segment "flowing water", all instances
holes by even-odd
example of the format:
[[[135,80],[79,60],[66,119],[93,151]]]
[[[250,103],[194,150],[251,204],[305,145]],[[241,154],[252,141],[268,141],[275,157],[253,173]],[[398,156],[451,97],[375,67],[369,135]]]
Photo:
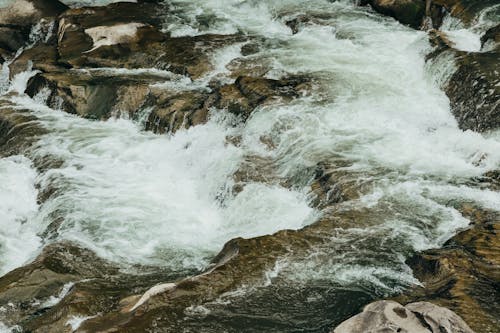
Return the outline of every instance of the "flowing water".
[[[28,109],[48,131],[24,155],[0,158],[0,273],[5,273],[32,260],[44,245],[59,240],[71,240],[124,267],[138,264],[162,267],[180,273],[201,270],[230,238],[255,237],[286,229],[298,229],[331,214],[351,212],[355,218],[349,225],[332,229],[331,242],[319,246],[306,258],[281,258],[262,286],[246,286],[204,307],[189,309],[186,327],[210,326],[214,332],[245,329],[257,332],[311,331],[320,333],[374,298],[395,294],[416,281],[403,261],[414,252],[439,246],[470,222],[457,211],[457,203],[471,202],[492,210],[500,210],[500,193],[472,186],[470,180],[500,166],[500,132],[482,134],[460,131],[439,84],[453,69],[453,63],[425,64],[424,56],[431,50],[426,33],[408,28],[347,1],[305,1],[173,0],[163,28],[175,36],[240,32],[258,41],[260,52],[244,57],[239,46],[227,48],[214,55],[215,72],[211,76],[224,77],[227,64],[237,58],[269,66],[268,77],[277,78],[293,74],[305,74],[314,79],[313,93],[286,104],[268,105],[257,110],[244,125],[220,110],[213,110],[209,123],[168,135],[157,135],[143,130],[141,122],[121,118],[98,122],[51,110],[42,103],[43,96],[32,99],[22,93],[29,71],[16,78],[8,89],[21,92],[6,97],[21,108]],[[319,164],[358,180],[364,186],[360,198],[336,205],[334,211],[314,207],[310,185]],[[233,193],[233,176],[248,155],[272,160],[277,176],[292,183],[289,187],[278,181],[251,182],[238,194]],[[486,30],[491,24],[487,19],[470,29],[447,23],[460,49],[477,50],[477,32]],[[194,82],[171,76],[164,84],[181,89],[197,89],[209,81],[206,77]],[[300,14],[314,18],[294,35],[284,23]],[[60,162],[57,168],[36,169],[32,161],[45,158]],[[55,190],[46,201],[37,204],[37,196],[48,188]],[[242,136],[240,146],[227,144],[227,136]],[[56,221],[62,221],[52,233],[44,232]],[[262,142],[262,136],[272,139],[272,148]]]

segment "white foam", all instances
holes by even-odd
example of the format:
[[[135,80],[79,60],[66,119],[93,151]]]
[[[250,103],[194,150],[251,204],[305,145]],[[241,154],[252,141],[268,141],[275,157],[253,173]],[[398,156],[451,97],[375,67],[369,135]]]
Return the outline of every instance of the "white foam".
[[[67,296],[67,295],[71,289],[75,284],[74,282],[69,282],[64,285],[60,292],[57,296],[50,296],[47,300],[40,304],[40,308],[43,308],[52,307],[58,304],[63,298]]]
[[[27,158],[20,156],[14,156],[12,157],[0,159],[0,276],[30,260],[41,244],[40,238],[37,235],[38,230],[37,226],[29,223],[38,210],[37,200],[36,179],[37,175],[30,162]]]
[[[90,319],[97,317],[95,316],[73,316],[65,323],[71,327],[72,331],[72,332],[76,332],[81,325],[82,324],[87,320]]]
[[[63,166],[41,175],[41,187],[55,186],[61,190],[55,196],[46,202],[37,216],[37,224],[46,225],[57,213],[64,217],[65,222],[58,230],[59,238],[78,242],[96,251],[99,255],[118,262],[169,265],[173,267],[201,267],[206,264],[205,255],[217,252],[228,239],[238,236],[251,237],[274,232],[284,228],[298,228],[308,223],[312,209],[307,207],[306,195],[274,186],[252,184],[236,197],[231,196],[232,176],[241,161],[243,150],[226,143],[226,136],[236,134],[240,129],[228,127],[226,120],[215,117],[207,124],[179,132],[174,136],[159,136],[143,132],[128,120],[119,119],[106,122],[93,122],[51,110],[33,103],[32,99],[20,98],[17,102],[38,111],[38,115],[53,132],[42,139],[35,150],[40,156],[49,155],[65,161]]]
[[[21,332],[21,327],[18,326],[18,325],[11,327],[6,326],[6,325],[1,322],[0,323],[0,333],[14,333]]]

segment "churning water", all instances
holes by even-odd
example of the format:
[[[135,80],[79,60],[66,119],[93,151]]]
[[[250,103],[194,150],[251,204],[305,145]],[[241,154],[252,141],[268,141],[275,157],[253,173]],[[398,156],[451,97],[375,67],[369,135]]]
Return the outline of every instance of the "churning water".
[[[274,295],[279,300],[303,298],[315,309],[328,299],[357,296],[361,305],[368,297],[394,292],[415,281],[403,260],[414,251],[440,246],[458,230],[469,224],[452,203],[471,202],[495,210],[499,209],[500,193],[470,186],[469,179],[500,167],[500,134],[496,132],[482,134],[460,131],[450,111],[448,99],[440,89],[441,78],[453,70],[453,64],[443,73],[441,64],[425,64],[424,56],[430,49],[426,33],[413,30],[345,1],[307,1],[173,0],[163,26],[175,36],[215,33],[228,34],[240,32],[260,41],[259,52],[245,57],[233,46],[214,56],[216,75],[224,75],[225,65],[238,58],[269,67],[267,76],[277,78],[292,74],[305,74],[314,79],[314,92],[289,104],[268,105],[257,110],[246,123],[234,126],[235,121],[222,110],[213,110],[209,123],[168,135],[157,135],[143,131],[140,124],[128,119],[113,119],[103,122],[90,121],[47,108],[40,101],[21,94],[8,98],[19,107],[28,109],[48,131],[25,155],[0,159],[0,272],[5,272],[33,258],[44,243],[59,240],[72,240],[121,265],[139,264],[165,266],[173,270],[200,269],[231,238],[265,235],[284,229],[299,229],[332,212],[312,208],[310,185],[317,164],[327,165],[329,169],[358,179],[365,185],[360,198],[337,205],[334,213],[354,212],[356,222],[332,232],[332,242],[306,258],[284,258],[269,279],[280,277],[300,286],[315,281],[325,281],[332,295],[327,297],[321,286]],[[249,183],[238,195],[232,192],[234,174],[249,155],[272,161],[279,179],[293,180],[292,186],[286,187],[276,181]],[[472,30],[450,25],[461,49],[477,49],[476,27]],[[173,78],[164,83],[179,89],[194,89],[208,82],[207,78],[192,82]],[[293,35],[285,23],[299,14],[312,19]],[[38,158],[46,158],[60,162],[57,168],[36,171],[30,161]],[[36,199],[39,192],[49,188],[55,192],[39,206]],[[226,142],[230,136],[241,136],[241,144],[237,147]],[[271,301],[268,309],[280,310],[280,304]],[[262,142],[262,136],[272,139],[272,148]],[[299,327],[303,320],[284,317]],[[19,242],[25,245],[22,251],[17,251]],[[215,303],[211,311],[221,311]],[[23,77],[17,83],[22,88]],[[330,288],[333,281],[337,289]]]

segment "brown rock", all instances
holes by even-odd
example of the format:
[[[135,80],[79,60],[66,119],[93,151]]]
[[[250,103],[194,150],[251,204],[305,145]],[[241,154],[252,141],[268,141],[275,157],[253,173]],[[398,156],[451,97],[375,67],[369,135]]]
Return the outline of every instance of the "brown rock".
[[[458,68],[448,81],[445,91],[450,99],[452,111],[458,121],[460,128],[465,130],[469,129],[480,132],[488,130],[495,129],[500,127],[500,62],[498,61],[500,54],[498,51],[489,51],[491,52],[475,53],[457,52],[457,58]]]
[[[5,156],[18,154],[34,142],[38,137],[46,132],[36,121],[36,118],[30,114],[29,110],[21,110],[13,107],[9,102],[0,99],[0,155]]]
[[[408,25],[416,29],[418,29],[421,25],[425,16],[425,0],[369,0],[362,3],[366,4],[370,4],[374,10],[384,15],[391,16],[403,24]]]
[[[461,212],[473,221],[473,227],[461,232],[446,243],[442,249],[429,250],[421,253],[408,260],[408,263],[413,270],[416,277],[422,282],[424,286],[413,289],[396,299],[401,302],[428,300],[438,305],[446,307],[460,315],[476,332],[494,332],[500,325],[498,314],[500,310],[500,301],[498,297],[498,287],[500,283],[500,217],[497,212],[492,212],[470,205],[462,205]]]
[[[425,333],[474,333],[462,319],[458,315],[446,308],[437,306],[431,303],[425,302],[412,303],[405,306],[393,301],[377,301],[366,306],[361,313],[345,321],[335,328],[332,333],[374,333],[378,332]]]
[[[56,73],[40,73],[30,79],[27,86],[26,92],[31,98],[47,88],[48,92],[46,103],[51,107],[73,113],[89,119],[107,119],[113,114],[122,113],[132,115],[138,111],[148,96],[149,90],[148,85],[162,79],[158,77],[145,75],[141,76],[115,76],[104,73],[95,72],[67,71]]]

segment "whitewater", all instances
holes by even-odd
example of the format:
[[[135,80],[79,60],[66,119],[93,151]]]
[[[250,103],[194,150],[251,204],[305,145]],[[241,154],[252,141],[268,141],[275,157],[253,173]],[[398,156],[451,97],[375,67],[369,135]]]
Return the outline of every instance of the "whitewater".
[[[37,73],[29,69],[9,81],[7,63],[2,68],[0,83],[1,99],[35,117],[38,125],[47,131],[22,154],[0,158],[0,274],[4,274],[33,260],[47,244],[65,240],[72,241],[129,271],[138,265],[166,268],[181,275],[203,270],[228,240],[238,237],[248,238],[271,234],[284,229],[298,230],[332,214],[357,213],[351,224],[336,228],[328,246],[318,246],[309,258],[283,258],[273,272],[268,272],[271,286],[276,278],[300,285],[321,281],[333,282],[341,290],[352,288],[378,296],[389,295],[417,282],[404,260],[417,251],[440,247],[458,231],[468,227],[470,221],[457,210],[457,203],[466,202],[500,212],[500,193],[471,184],[471,179],[500,168],[500,131],[481,133],[460,130],[450,110],[449,100],[439,86],[454,69],[454,64],[424,62],[431,49],[426,32],[410,29],[365,7],[356,7],[352,1],[313,1],[172,0],[170,12],[165,15],[163,29],[175,36],[242,33],[256,40],[266,40],[253,55],[243,55],[244,43],[223,49],[212,56],[214,70],[202,78],[192,80],[152,68],[141,69],[165,77],[164,86],[180,90],[208,89],[210,79],[227,80],[233,63],[244,61],[266,68],[269,79],[302,74],[312,79],[312,91],[289,103],[273,103],[259,107],[245,123],[223,110],[211,109],[208,123],[161,136],[145,130],[143,120],[122,116],[103,121],[88,120],[46,107],[43,93],[31,98],[23,93],[28,79]],[[329,172],[339,172],[359,188],[359,197],[326,208],[316,205],[311,187],[318,165],[324,165]],[[470,29],[449,21],[445,28],[462,50],[478,50],[478,37],[494,24],[485,19]],[[234,191],[234,174],[243,166],[259,170],[259,161],[267,160],[273,172],[263,171],[265,181],[250,180],[240,192]],[[294,34],[285,23],[299,14],[315,18]],[[110,3],[101,1],[67,1],[70,5]],[[48,160],[48,167],[38,168],[35,161]],[[230,137],[240,137],[238,146],[227,142]],[[114,70],[134,76],[133,70]],[[197,20],[202,13],[210,24]]]

